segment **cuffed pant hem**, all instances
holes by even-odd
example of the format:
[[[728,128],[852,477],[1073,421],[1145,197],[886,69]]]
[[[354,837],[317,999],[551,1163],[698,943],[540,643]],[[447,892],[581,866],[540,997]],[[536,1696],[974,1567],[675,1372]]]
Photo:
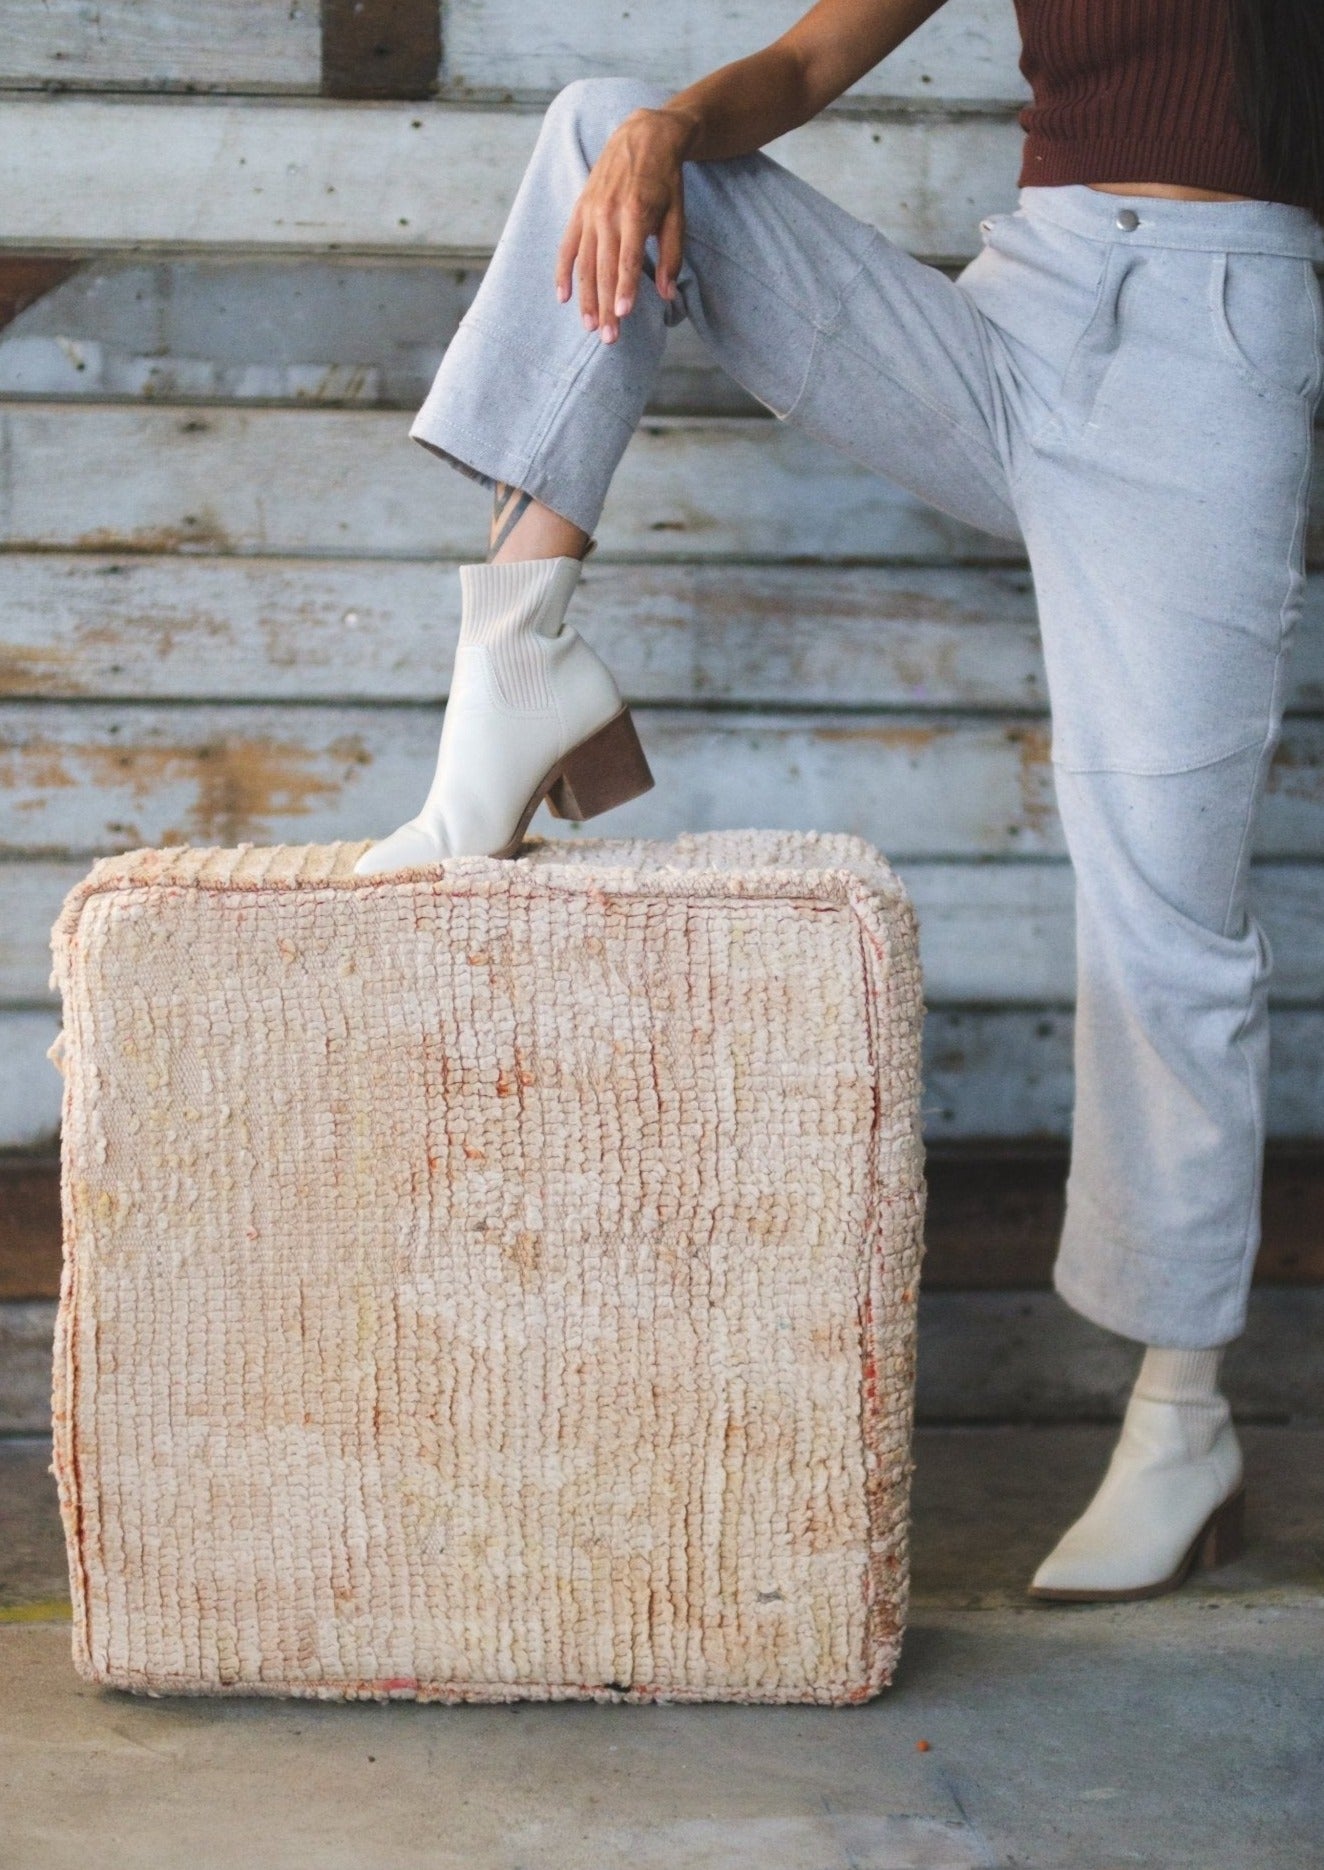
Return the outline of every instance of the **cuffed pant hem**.
[[[568,373],[541,370],[522,347],[475,324],[462,322],[454,335],[428,395],[409,426],[409,437],[486,487],[499,482],[522,489],[590,536],[595,531],[617,463],[634,427],[582,381],[582,367]],[[532,381],[541,380],[542,398],[530,400]],[[518,370],[509,369],[511,353],[518,355]]]
[[[1175,1277],[1173,1263],[1157,1255],[1128,1254],[1123,1268],[1116,1250],[1097,1254],[1100,1271],[1107,1269],[1111,1283],[1105,1288],[1072,1258],[1060,1255],[1053,1268],[1053,1289],[1078,1314],[1102,1328],[1143,1344],[1185,1349],[1202,1349],[1229,1343],[1241,1335],[1246,1324],[1246,1301],[1239,1264],[1229,1267],[1225,1276],[1197,1282]],[[1197,1306],[1182,1302],[1173,1288],[1180,1282],[1199,1298]]]

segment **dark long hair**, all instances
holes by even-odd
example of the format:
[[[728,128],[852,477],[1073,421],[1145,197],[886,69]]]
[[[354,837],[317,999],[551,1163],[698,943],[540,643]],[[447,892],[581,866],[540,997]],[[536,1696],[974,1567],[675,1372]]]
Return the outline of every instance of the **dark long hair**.
[[[1242,111],[1270,183],[1276,190],[1310,208],[1318,220],[1324,223],[1324,0],[1229,0],[1236,66]]]

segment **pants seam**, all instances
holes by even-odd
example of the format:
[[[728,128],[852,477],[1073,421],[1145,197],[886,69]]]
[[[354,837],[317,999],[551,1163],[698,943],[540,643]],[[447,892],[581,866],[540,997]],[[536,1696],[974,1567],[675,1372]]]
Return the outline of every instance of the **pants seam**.
[[[545,356],[502,328],[470,314],[466,314],[464,322],[470,330],[488,341],[513,351],[530,364],[550,383],[549,396],[560,392],[549,416],[536,433],[536,439],[529,451],[530,460],[562,405],[567,394],[579,384],[586,366],[599,351],[606,348],[595,333],[581,333],[578,338],[579,350],[565,370],[552,372],[547,369]],[[621,421],[633,420],[593,386],[587,385],[580,389]]]
[[[1233,884],[1229,889],[1229,904],[1224,919],[1224,931],[1231,911],[1232,890],[1250,839],[1266,761],[1275,738],[1273,722],[1285,656],[1286,615],[1294,584],[1293,576],[1303,542],[1308,513],[1309,490],[1313,460],[1313,403],[1306,403],[1303,418],[1307,425],[1307,442],[1297,496],[1295,522],[1288,558],[1288,586],[1280,613],[1279,640],[1271,692],[1271,718],[1253,776],[1243,833],[1232,870]],[[1246,1032],[1255,1003],[1253,992],[1249,997],[1232,1041],[1243,1062],[1252,1112],[1255,1107],[1256,1085],[1254,1067],[1245,1046]],[[1259,1171],[1253,1170],[1246,1193],[1246,1214],[1243,1229],[1243,1264],[1250,1254],[1258,1217],[1258,1204],[1255,1198]],[[1243,1278],[1243,1286],[1249,1283],[1249,1270]]]
[[[1008,469],[996,450],[985,438],[975,435],[940,405],[915,387],[909,380],[876,359],[865,354],[843,337],[837,328],[822,333],[858,361],[887,378],[922,407],[942,421],[955,434],[959,436],[990,465],[994,466],[1010,485]]]
[[[551,399],[541,424],[535,431],[528,448],[529,462],[534,460],[572,393],[576,392],[589,398],[616,420],[633,428],[635,424],[591,386],[580,383],[597,348],[601,348],[601,340],[594,334],[588,334],[579,361],[566,376],[562,384],[560,394]]]
[[[1102,236],[1106,249],[1100,260],[1100,268],[1091,305],[1065,360],[1056,387],[1055,401],[1046,414],[1022,434],[1021,460],[1017,467],[1008,469],[1013,492],[1019,497],[1026,477],[1038,458],[1041,445],[1063,430],[1066,393],[1088,341],[1097,329],[1113,274],[1113,253],[1118,245],[1114,238]],[[1102,387],[1100,381],[1085,417],[1092,414]]]
[[[690,236],[687,232],[687,240],[720,255],[728,264],[771,293],[781,306],[803,322],[811,336],[805,368],[793,399],[786,409],[780,411],[765,402],[779,422],[789,421],[803,400],[812,378],[814,365],[820,353],[822,338],[833,335],[834,323],[840,316],[846,292],[863,270],[872,242],[859,257],[855,270],[838,292],[836,302],[826,319],[822,320],[790,298],[726,248],[701,235]]]
[[[780,305],[792,312],[814,330],[822,330],[822,323],[811,310],[788,296],[775,281],[769,279],[728,248],[700,233],[692,232],[687,226],[685,234],[685,244],[702,246],[719,255],[727,262],[774,297]],[[831,317],[839,314],[842,293],[839,292]],[[851,276],[850,284],[858,275],[858,271]]]
[[[1140,778],[1177,777],[1229,762],[1240,757],[1258,744],[1263,745],[1263,737],[1258,734],[1230,750],[1179,766],[1145,767],[1111,764],[1077,764],[1065,758],[1052,757],[1050,763],[1061,770],[1072,774],[1117,773]]]

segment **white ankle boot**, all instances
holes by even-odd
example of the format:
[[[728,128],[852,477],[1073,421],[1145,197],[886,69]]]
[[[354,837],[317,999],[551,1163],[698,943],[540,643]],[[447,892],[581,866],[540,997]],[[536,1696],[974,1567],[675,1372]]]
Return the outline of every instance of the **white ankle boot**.
[[[590,818],[649,789],[654,782],[629,713],[609,669],[563,615],[582,569],[582,559],[563,557],[461,566],[462,621],[432,786],[418,814],[365,851],[353,867],[361,875],[474,854],[512,856],[522,841],[528,822],[544,796],[553,815],[576,820]]]
[[[1102,1482],[1083,1515],[1067,1531],[1033,1576],[1029,1596],[1060,1601],[1090,1601],[1150,1597],[1178,1587],[1194,1566],[1209,1567],[1233,1560],[1243,1549],[1243,1461],[1228,1404],[1216,1391],[1179,1401],[1143,1393],[1139,1382],[1127,1405],[1121,1434]]]

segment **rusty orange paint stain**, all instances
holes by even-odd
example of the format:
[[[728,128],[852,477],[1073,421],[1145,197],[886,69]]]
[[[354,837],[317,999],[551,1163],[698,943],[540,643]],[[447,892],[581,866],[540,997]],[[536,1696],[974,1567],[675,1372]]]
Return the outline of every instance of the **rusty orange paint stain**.
[[[1037,836],[1047,831],[1056,815],[1056,805],[1050,761],[1051,731],[1047,726],[1032,725],[1009,728],[1006,735],[1016,751],[1022,820],[1026,828]]]
[[[205,514],[183,514],[177,523],[141,527],[125,532],[110,528],[96,528],[80,535],[74,543],[81,550],[128,554],[203,551],[230,552],[236,550],[236,542],[213,516]]]
[[[0,782],[14,799],[14,809],[41,810],[44,792],[79,787],[142,807],[170,787],[192,787],[194,796],[181,824],[170,826],[161,841],[227,845],[270,836],[278,818],[306,814],[319,803],[336,801],[343,795],[345,776],[336,766],[369,764],[373,756],[358,735],[340,736],[325,749],[270,739],[220,733],[195,745],[68,745],[35,739],[0,753]],[[142,841],[137,826],[108,820],[107,830]]]
[[[0,651],[0,696],[21,699],[48,694],[59,696],[89,692],[85,683],[78,680],[76,672],[78,657],[76,653],[53,645],[24,646],[10,641]]]
[[[875,721],[858,725],[835,724],[814,726],[810,734],[814,740],[834,743],[864,740],[874,745],[916,752],[926,752],[942,737],[950,735],[951,728],[941,725],[883,725]]]

